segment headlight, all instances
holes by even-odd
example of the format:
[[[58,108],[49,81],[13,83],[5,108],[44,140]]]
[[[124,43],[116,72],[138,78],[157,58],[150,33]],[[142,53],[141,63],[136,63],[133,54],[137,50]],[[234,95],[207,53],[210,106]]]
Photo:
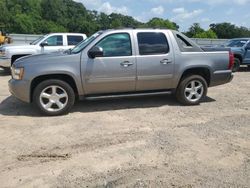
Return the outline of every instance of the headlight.
[[[12,78],[16,80],[22,80],[23,78],[24,72],[24,68],[20,67],[22,68],[16,68],[12,66],[11,69]]]

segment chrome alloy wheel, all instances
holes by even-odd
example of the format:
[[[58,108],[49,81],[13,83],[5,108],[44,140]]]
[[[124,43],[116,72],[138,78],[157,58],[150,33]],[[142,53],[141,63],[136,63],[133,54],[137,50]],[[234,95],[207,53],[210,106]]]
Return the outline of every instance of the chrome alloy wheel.
[[[184,93],[186,99],[191,102],[195,102],[199,101],[202,97],[204,92],[204,87],[202,83],[198,80],[193,80],[191,81],[187,84],[185,88]]]
[[[39,98],[40,100],[41,105],[46,111],[53,112],[57,112],[63,109],[67,105],[68,101],[68,95],[66,91],[61,87],[59,86],[53,85],[45,88],[41,93]]]

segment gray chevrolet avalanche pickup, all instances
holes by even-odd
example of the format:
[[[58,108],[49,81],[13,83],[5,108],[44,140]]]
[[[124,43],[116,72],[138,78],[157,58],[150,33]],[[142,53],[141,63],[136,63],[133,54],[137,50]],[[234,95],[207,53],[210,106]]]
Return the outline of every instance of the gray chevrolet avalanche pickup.
[[[68,113],[74,104],[76,99],[83,99],[90,100],[108,98],[150,95],[159,95],[173,92],[179,102],[185,105],[197,105],[203,100],[207,93],[207,88],[227,83],[233,79],[232,70],[234,61],[233,54],[229,51],[212,51],[206,52],[185,36],[177,31],[157,29],[120,29],[114,30],[99,31],[72,49],[64,52],[51,54],[43,54],[24,57],[17,60],[11,68],[12,74],[12,78],[9,82],[9,89],[12,94],[21,100],[30,103],[34,103],[43,114],[48,115],[60,115]]]

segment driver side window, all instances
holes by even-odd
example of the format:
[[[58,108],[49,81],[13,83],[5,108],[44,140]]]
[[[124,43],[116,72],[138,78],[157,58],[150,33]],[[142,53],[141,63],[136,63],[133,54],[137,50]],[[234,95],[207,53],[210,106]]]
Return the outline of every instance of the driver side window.
[[[130,35],[127,33],[119,33],[117,34],[112,34],[107,36],[99,42],[96,46],[101,47],[103,50],[103,57],[107,57],[126,56],[130,56],[132,55],[132,51]]]
[[[57,36],[52,36],[46,39],[44,42],[48,44],[48,46],[63,46],[63,37],[60,35],[55,35]]]

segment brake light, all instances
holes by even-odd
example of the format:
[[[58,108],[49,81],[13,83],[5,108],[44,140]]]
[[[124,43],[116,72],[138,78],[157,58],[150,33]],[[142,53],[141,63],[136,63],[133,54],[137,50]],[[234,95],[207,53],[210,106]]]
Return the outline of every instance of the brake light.
[[[234,63],[234,55],[230,50],[229,55],[229,65],[228,67],[231,71],[233,69]]]

